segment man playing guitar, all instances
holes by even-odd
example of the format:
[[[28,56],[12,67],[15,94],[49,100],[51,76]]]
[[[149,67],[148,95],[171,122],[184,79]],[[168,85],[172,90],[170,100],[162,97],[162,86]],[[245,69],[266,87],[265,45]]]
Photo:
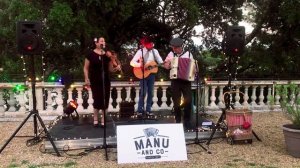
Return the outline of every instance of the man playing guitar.
[[[130,63],[131,66],[134,67],[134,73],[140,80],[140,85],[139,85],[141,89],[139,96],[138,107],[137,112],[138,116],[142,116],[144,112],[149,116],[153,116],[153,113],[151,111],[152,101],[154,86],[155,78],[155,74],[157,71],[157,64],[163,64],[163,61],[157,49],[154,48],[154,44],[152,39],[149,37],[144,37],[141,41],[143,48],[139,49],[134,56]],[[145,112],[144,106],[144,99],[146,95],[147,93],[147,96],[146,111]]]

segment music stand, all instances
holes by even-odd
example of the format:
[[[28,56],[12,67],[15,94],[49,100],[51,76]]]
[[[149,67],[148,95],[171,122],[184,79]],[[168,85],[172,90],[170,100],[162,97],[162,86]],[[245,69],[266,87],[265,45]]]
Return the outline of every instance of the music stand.
[[[140,118],[139,116],[135,119],[130,120],[127,122],[143,121],[143,123],[146,123],[146,120],[152,120],[157,121],[157,119],[155,118],[147,117],[147,114],[145,112],[145,102],[144,97],[145,99],[145,91],[146,93],[145,88],[145,64],[144,57],[143,48],[141,48],[142,56],[142,62],[141,62],[143,66],[141,66],[142,70],[142,79],[139,80],[142,80],[142,88],[141,90],[143,95],[142,108],[142,115]],[[141,101],[140,99],[139,101]]]
[[[6,142],[1,148],[0,150],[0,154],[4,149],[10,142],[24,125],[33,114],[34,132],[34,139],[40,139],[40,137],[38,135],[38,124],[37,122],[39,121],[41,126],[43,127],[44,132],[45,132],[48,139],[53,147],[54,150],[57,155],[57,156],[61,156],[57,148],[54,143],[52,138],[45,125],[36,108],[36,100],[35,85],[36,79],[35,75],[34,60],[34,56],[30,54],[30,64],[31,80],[32,94],[33,104],[33,108],[28,115],[20,125]]]

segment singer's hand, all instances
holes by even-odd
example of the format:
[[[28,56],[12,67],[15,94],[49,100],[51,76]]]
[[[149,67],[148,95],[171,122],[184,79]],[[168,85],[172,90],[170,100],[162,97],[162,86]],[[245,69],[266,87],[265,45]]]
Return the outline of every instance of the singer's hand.
[[[90,81],[89,78],[86,78],[85,81],[85,85],[89,85],[88,86],[90,85]]]

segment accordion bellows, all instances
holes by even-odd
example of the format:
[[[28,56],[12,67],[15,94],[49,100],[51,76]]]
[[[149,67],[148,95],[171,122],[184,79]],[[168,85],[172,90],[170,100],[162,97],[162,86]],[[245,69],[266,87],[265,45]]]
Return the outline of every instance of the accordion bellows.
[[[188,81],[193,81],[195,80],[196,66],[195,60],[193,60],[189,58],[184,58],[176,57],[174,58],[173,58],[171,62],[170,79],[180,79]]]

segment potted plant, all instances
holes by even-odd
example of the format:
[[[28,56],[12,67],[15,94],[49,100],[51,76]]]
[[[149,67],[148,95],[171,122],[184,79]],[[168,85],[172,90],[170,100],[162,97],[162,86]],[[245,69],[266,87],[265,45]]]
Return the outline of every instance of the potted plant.
[[[277,94],[279,94],[281,98],[280,104],[283,112],[292,123],[282,125],[286,145],[288,153],[293,156],[299,158],[300,158],[300,97],[297,95],[300,95],[300,91],[299,87],[295,84],[291,83],[292,84],[284,85],[276,85],[275,87]]]

